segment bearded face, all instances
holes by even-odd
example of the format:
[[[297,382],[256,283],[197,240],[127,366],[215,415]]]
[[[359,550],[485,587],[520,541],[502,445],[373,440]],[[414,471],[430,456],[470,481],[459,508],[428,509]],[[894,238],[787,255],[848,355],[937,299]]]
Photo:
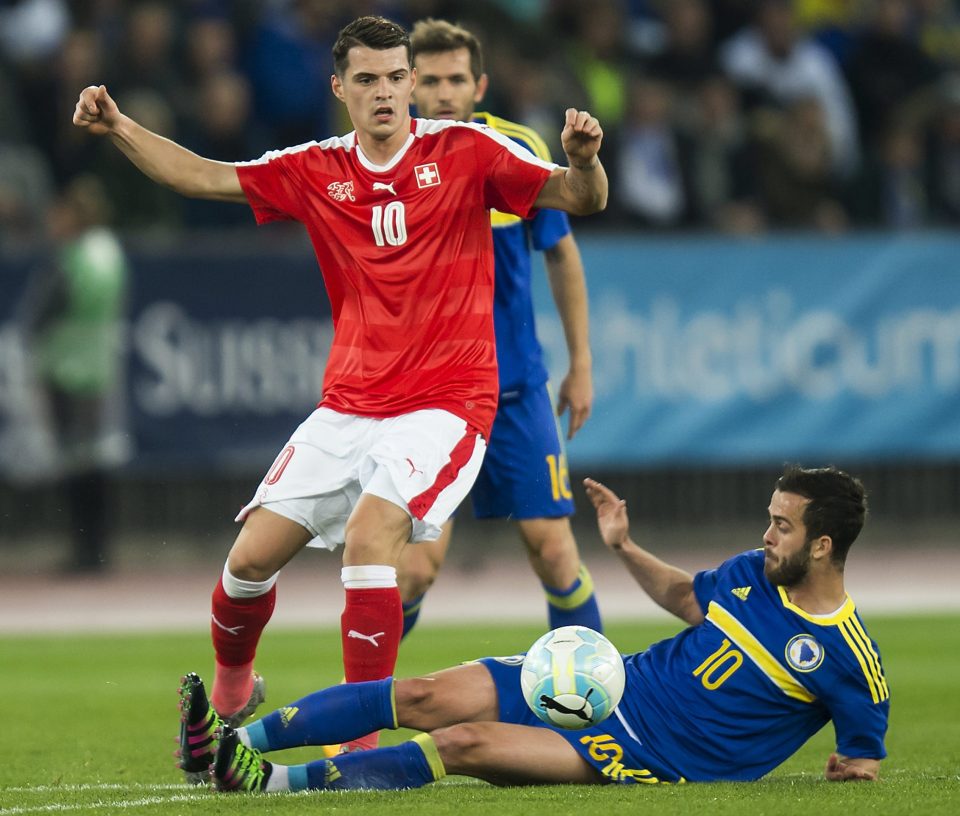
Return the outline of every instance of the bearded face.
[[[810,568],[813,540],[808,540],[803,514],[809,500],[796,494],[774,491],[768,511],[770,522],[763,538],[765,557],[764,571],[767,578],[775,585],[789,587],[795,586],[804,580]]]
[[[765,554],[764,573],[767,579],[776,586],[792,587],[797,585],[805,579],[809,571],[811,562],[811,553],[813,541],[811,540],[804,543],[800,549],[790,554],[775,555],[768,550]]]

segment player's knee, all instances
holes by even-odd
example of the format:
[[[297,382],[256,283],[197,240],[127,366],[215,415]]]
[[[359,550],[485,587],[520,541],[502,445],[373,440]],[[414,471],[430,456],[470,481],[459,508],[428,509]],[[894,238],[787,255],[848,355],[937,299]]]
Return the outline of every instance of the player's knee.
[[[538,549],[539,556],[545,563],[563,565],[579,565],[580,558],[576,543],[572,536],[554,536],[543,539],[539,544]]]
[[[419,597],[428,591],[436,579],[437,569],[431,562],[424,560],[415,564],[409,564],[401,562],[401,566],[398,572],[398,583],[403,601],[407,602]]]
[[[397,680],[394,687],[394,691],[398,724],[402,727],[409,727],[424,730],[429,726],[436,709],[436,701],[435,697],[436,681],[423,677]]]
[[[521,536],[529,552],[546,560],[560,560],[574,558],[578,558],[578,551],[576,542],[568,518],[557,518],[555,519],[540,519],[521,522],[520,527]]]
[[[576,577],[581,563],[576,541],[567,523],[546,525],[525,532],[524,539],[531,561],[540,577],[551,585],[557,586]]]
[[[234,547],[229,553],[227,561],[227,568],[234,577],[243,581],[262,582],[267,580],[277,572],[279,568],[275,563],[266,553],[248,548],[242,548]]]
[[[488,732],[481,723],[463,723],[435,730],[431,734],[446,769],[450,773],[462,773],[481,767],[493,747]]]

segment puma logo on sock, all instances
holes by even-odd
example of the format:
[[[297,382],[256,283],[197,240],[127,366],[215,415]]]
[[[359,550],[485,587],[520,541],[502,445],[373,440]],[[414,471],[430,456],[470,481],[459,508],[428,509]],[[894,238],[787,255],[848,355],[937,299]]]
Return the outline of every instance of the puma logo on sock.
[[[382,631],[372,635],[367,635],[352,629],[347,632],[348,639],[349,638],[361,639],[372,643],[374,647],[380,647],[376,639],[386,634]]]
[[[219,628],[232,635],[238,635],[241,629],[246,628],[242,625],[231,627],[226,626],[217,619],[215,615],[211,614],[211,618],[214,624]]]

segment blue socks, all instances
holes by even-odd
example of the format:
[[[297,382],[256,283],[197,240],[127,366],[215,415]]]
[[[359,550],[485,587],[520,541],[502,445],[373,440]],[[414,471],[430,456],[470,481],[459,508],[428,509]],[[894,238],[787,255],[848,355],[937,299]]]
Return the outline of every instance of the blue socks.
[[[392,677],[381,680],[337,685],[311,694],[247,726],[246,731],[251,747],[265,752],[300,746],[338,744],[383,729],[393,729],[397,727]]]
[[[293,786],[302,783],[304,776],[300,769],[305,768],[306,789],[353,790],[359,789],[376,790],[397,790],[421,787],[444,777],[446,773],[432,738],[426,734],[419,734],[411,740],[395,746],[343,754],[331,759],[314,761],[303,766],[291,766],[289,779],[291,790],[304,789]]]
[[[316,692],[243,728],[250,747],[266,752],[300,746],[342,743],[374,731],[397,728],[392,677],[382,680],[339,685]],[[275,788],[292,790],[394,790],[420,787],[444,777],[446,772],[433,739],[427,734],[419,734],[411,740],[396,746],[342,754],[330,759],[323,759],[304,764],[274,767],[274,777],[286,779]]]
[[[581,565],[577,578],[570,587],[560,590],[543,585],[548,604],[548,616],[549,628],[553,629],[569,625],[581,625],[602,633],[602,622],[595,594],[592,578],[586,567]]]
[[[419,617],[422,603],[425,597],[424,593],[402,604],[403,618],[403,627],[401,639],[405,638],[416,623]]]

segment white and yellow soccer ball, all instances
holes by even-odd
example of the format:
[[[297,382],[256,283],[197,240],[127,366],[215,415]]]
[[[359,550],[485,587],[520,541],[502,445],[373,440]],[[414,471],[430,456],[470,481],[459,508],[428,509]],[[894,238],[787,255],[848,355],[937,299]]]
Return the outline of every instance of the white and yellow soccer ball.
[[[625,672],[621,655],[609,640],[600,633],[584,626],[566,626],[548,632],[534,643],[525,655],[521,672],[521,687],[527,703],[535,714],[545,723],[559,728],[577,730],[599,724],[611,714],[622,698],[625,682]]]

